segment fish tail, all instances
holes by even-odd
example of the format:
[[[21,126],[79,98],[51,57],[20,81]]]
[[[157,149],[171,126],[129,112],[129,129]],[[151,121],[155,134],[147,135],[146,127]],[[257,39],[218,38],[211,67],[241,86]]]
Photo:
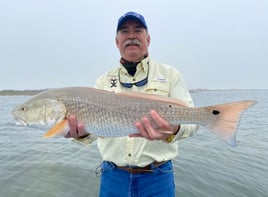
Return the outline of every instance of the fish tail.
[[[211,131],[221,138],[224,141],[228,144],[232,146],[236,146],[236,132],[242,115],[244,111],[256,103],[256,101],[249,100],[247,101],[242,101],[225,104],[218,105],[206,107],[205,108],[209,110],[212,114],[214,116],[213,121],[207,121],[207,124],[203,125],[204,126]]]

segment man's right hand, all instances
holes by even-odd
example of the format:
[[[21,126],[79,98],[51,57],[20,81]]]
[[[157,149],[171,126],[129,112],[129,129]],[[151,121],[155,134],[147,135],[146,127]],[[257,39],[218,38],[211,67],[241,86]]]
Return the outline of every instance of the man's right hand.
[[[64,136],[67,138],[73,138],[78,139],[87,137],[89,134],[86,130],[83,124],[84,123],[78,123],[77,118],[77,117],[73,115],[71,115],[68,117],[70,130],[67,135]]]

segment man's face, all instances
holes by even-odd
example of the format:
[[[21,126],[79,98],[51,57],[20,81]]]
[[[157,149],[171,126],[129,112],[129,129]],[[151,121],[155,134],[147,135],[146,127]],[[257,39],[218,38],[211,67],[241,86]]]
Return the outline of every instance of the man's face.
[[[120,52],[121,56],[122,57],[126,60],[132,62],[137,62],[143,59],[145,55],[149,54],[148,53],[148,49],[150,42],[150,36],[145,28],[138,22],[134,20],[130,20],[125,22],[117,33],[116,38],[116,44]]]

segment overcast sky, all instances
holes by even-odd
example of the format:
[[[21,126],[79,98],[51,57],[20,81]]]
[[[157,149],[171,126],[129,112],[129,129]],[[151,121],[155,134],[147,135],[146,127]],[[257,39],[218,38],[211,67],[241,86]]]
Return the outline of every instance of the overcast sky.
[[[145,16],[151,36],[151,44],[149,50],[150,57],[155,60],[176,67],[182,74],[186,83],[190,89],[202,88],[213,89],[246,88],[261,89],[268,89],[268,0],[118,0],[114,1],[98,0],[0,0],[0,90],[7,89],[39,89],[72,86],[94,86],[96,78],[109,69],[117,65],[120,57],[118,50],[115,45],[115,31],[118,18],[127,11],[137,11]]]

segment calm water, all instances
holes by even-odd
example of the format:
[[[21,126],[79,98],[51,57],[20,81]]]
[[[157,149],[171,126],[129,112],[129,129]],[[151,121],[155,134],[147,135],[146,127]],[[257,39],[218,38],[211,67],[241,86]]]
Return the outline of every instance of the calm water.
[[[244,113],[237,135],[238,146],[234,148],[230,147],[206,130],[201,128],[195,136],[181,141],[180,146],[180,153],[174,162],[176,187],[177,196],[186,197],[262,197],[268,196],[268,90],[239,90],[235,91],[214,91],[198,93],[194,93],[193,97],[197,106],[203,106],[245,99],[255,99],[259,103]],[[51,139],[42,139],[43,131],[14,125],[10,112],[13,107],[27,98],[26,96],[1,96],[0,102],[0,197],[81,197],[98,196],[99,178],[95,176],[95,169],[102,161],[95,145],[84,147],[63,138]]]

